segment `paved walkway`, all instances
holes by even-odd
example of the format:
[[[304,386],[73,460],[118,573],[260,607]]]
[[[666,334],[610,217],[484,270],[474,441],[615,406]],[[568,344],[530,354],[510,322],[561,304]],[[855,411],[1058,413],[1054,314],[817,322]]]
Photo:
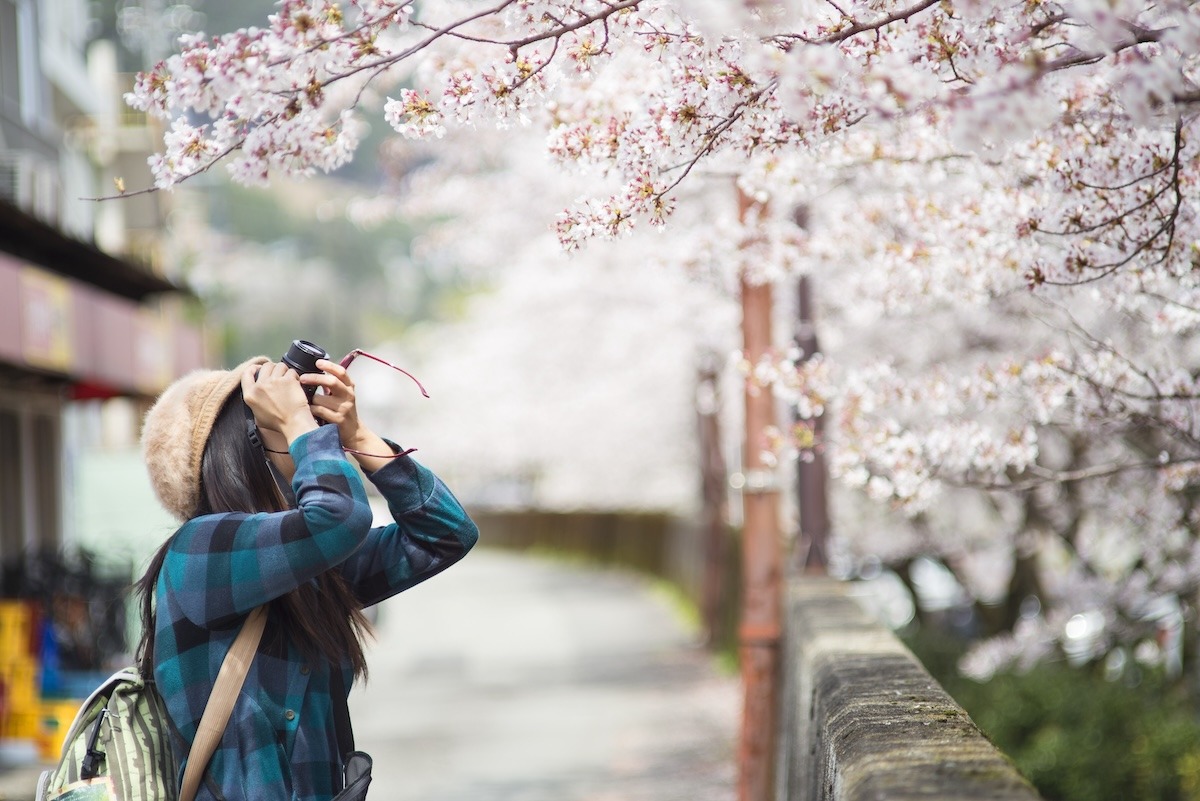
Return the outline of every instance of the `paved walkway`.
[[[357,741],[376,758],[373,792],[398,801],[728,801],[734,798],[735,746],[740,699],[736,677],[718,675],[710,656],[698,647],[665,596],[654,592],[644,580],[630,575],[479,549],[447,572],[387,603],[380,611],[379,640],[370,653],[371,681],[351,694]]]
[[[640,577],[480,549],[444,574],[382,605],[378,619],[378,639],[369,651],[370,681],[350,695],[358,746],[375,757],[372,797],[397,801],[729,801],[735,797],[735,749],[740,700],[737,677],[720,674],[666,598]],[[0,775],[0,799],[19,801],[33,797],[9,775],[7,785]]]

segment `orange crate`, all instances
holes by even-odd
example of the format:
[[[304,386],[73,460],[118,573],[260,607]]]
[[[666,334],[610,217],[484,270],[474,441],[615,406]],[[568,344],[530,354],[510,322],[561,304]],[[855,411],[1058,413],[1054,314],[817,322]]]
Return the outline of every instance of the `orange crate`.
[[[43,702],[36,741],[40,758],[48,762],[58,760],[71,725],[83,701],[79,700],[57,700]]]
[[[40,701],[40,693],[37,684],[37,664],[31,657],[25,657],[0,664],[0,679],[4,684],[6,691],[7,705],[10,710],[23,711],[35,711]]]
[[[2,735],[6,739],[36,740],[40,731],[40,716],[36,710],[28,711],[10,711],[3,722]]]
[[[40,702],[37,684],[37,665],[32,659],[24,659],[19,661],[0,666],[0,678],[5,684],[7,696],[7,704],[9,709],[18,709],[30,711]]]

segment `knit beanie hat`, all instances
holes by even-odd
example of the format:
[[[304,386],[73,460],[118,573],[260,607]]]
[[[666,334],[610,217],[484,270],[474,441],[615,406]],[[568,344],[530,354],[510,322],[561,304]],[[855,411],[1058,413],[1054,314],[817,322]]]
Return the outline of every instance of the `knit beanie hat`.
[[[184,521],[193,516],[199,502],[202,456],[216,418],[231,394],[240,386],[242,373],[249,365],[266,363],[270,359],[257,355],[231,370],[196,370],[176,380],[157,399],[145,416],[142,434],[142,447],[144,459],[154,491],[162,505],[178,520]]]

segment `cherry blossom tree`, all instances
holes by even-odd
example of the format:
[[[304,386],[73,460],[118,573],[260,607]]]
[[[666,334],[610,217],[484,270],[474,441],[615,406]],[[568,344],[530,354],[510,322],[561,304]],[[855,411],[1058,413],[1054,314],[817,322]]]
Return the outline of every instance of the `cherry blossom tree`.
[[[730,272],[780,283],[801,272],[820,279],[824,352],[803,361],[782,342],[776,358],[740,366],[746,377],[793,404],[802,422],[762,444],[783,461],[825,451],[835,475],[895,513],[882,543],[863,530],[845,538],[844,555],[887,552],[899,564],[917,553],[932,554],[983,601],[1001,584],[1011,601],[965,666],[978,675],[1060,650],[1092,656],[1131,646],[1146,660],[1194,614],[1200,577],[1197,325],[1200,319],[1197,127],[1200,14],[1189,2],[1066,2],[795,0],[753,4],[656,0],[500,0],[494,3],[283,0],[264,28],[184,38],[179,52],[142,76],[129,102],[171,122],[151,169],[156,187],[167,188],[222,163],[245,184],[336,168],[353,156],[362,119],[381,115],[402,140],[435,140],[453,131],[495,126],[533,129],[576,192],[549,223],[568,252],[648,226],[680,229],[676,260],[728,284]],[[712,199],[735,186],[756,202],[756,213],[742,220]],[[979,553],[1005,553],[1004,577],[980,575]],[[806,422],[826,416],[820,442]]]

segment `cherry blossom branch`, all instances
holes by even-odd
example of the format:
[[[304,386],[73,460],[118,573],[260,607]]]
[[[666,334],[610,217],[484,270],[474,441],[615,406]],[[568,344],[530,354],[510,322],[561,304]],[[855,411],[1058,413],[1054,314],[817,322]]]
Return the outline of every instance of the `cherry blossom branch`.
[[[1200,314],[1200,304],[1189,303],[1185,303],[1178,299],[1169,297],[1160,292],[1142,291],[1143,296],[1159,302],[1166,306],[1190,313]]]
[[[605,3],[606,10],[589,16],[582,17],[578,22],[525,38],[505,43],[513,53],[522,48],[545,40],[549,38],[560,38],[568,33],[575,31],[601,21],[609,19],[612,15],[624,10],[635,8],[640,4],[641,0],[622,0],[622,2],[612,3]]]
[[[315,109],[321,105],[325,92],[331,87],[352,77],[367,75],[348,107],[356,107],[367,87],[394,66],[426,49],[442,38],[462,38],[507,48],[513,55],[528,45],[552,39],[555,44],[549,56],[534,67],[524,70],[505,88],[509,94],[534,79],[545,70],[557,54],[562,37],[592,25],[602,25],[604,30],[603,52],[608,46],[608,19],[613,15],[638,6],[641,0],[623,0],[617,3],[605,3],[603,8],[574,20],[562,20],[550,14],[546,17],[557,21],[556,26],[519,39],[505,40],[489,40],[464,34],[461,29],[482,19],[497,16],[517,0],[504,1],[440,26],[434,26],[419,20],[410,20],[413,26],[430,31],[427,35],[404,49],[382,56],[374,46],[359,48],[366,58],[332,70],[330,74],[319,78],[311,73],[305,84],[287,89],[266,89],[267,93],[278,97],[287,104],[286,112],[259,117],[242,126],[242,133],[231,141],[227,140],[218,152],[190,168],[173,172],[171,183],[186,181],[210,169],[217,163],[242,148],[253,131],[276,125],[307,107]],[[303,46],[270,62],[269,69],[281,70],[329,47],[344,43],[350,46],[369,40],[368,33],[374,28],[388,24],[394,13],[363,21],[355,27],[336,36],[320,36],[305,42]],[[102,199],[110,199],[157,191],[161,184],[134,192],[124,191]],[[202,59],[209,56],[205,50]]]
[[[347,72],[339,74],[325,84],[327,85],[359,72],[389,68],[427,48],[442,38],[456,36],[456,29],[485,18],[495,16],[518,0],[503,0],[498,5],[480,11],[438,28],[412,20],[412,25],[431,31],[430,35],[405,49],[372,62],[362,64]],[[479,40],[484,43],[503,45],[502,41],[488,42],[486,40]]]
[[[767,41],[775,42],[784,45],[797,41],[812,45],[834,44],[845,41],[861,33],[876,32],[897,22],[909,20],[929,8],[939,4],[942,0],[922,0],[916,4],[870,22],[860,22],[832,2],[829,3],[843,15],[843,21],[852,22],[849,27],[821,37],[811,37],[796,33],[780,34],[768,37]]]
[[[116,195],[107,195],[79,198],[83,200],[94,202],[100,202],[127,198],[150,194],[159,191],[160,187],[156,186],[150,186],[135,190],[126,190],[122,187]],[[233,143],[201,166],[187,174],[188,179],[206,172],[240,148],[244,141],[244,138]]]
[[[393,16],[395,12],[390,12],[374,19],[365,18],[355,27],[335,37],[320,37],[311,45],[268,62],[272,68],[285,67],[299,57],[314,54],[342,41],[354,40],[366,32],[381,25],[387,25],[386,21]],[[507,0],[501,7],[517,0]]]
[[[1092,395],[1103,403],[1109,417],[1124,417],[1127,421],[1127,428],[1130,433],[1159,430],[1176,442],[1181,443],[1194,452],[1200,452],[1200,439],[1195,432],[1195,425],[1185,426],[1173,420],[1170,415],[1152,414],[1129,406],[1126,402],[1130,401],[1157,406],[1187,404],[1189,408],[1200,398],[1200,393],[1186,392],[1163,392],[1158,380],[1148,369],[1117,349],[1111,342],[1097,338],[1086,331],[1078,322],[1073,322],[1075,333],[1086,338],[1088,351],[1105,353],[1123,365],[1128,375],[1134,375],[1150,388],[1150,392],[1141,392],[1128,388],[1119,377],[1109,381],[1102,381],[1093,370],[1086,367],[1075,369],[1064,366],[1059,368],[1063,373],[1091,390]],[[1142,449],[1152,456],[1165,452],[1161,444],[1153,443]],[[1179,461],[1165,462],[1157,457],[1156,464],[1175,464]]]
[[[654,201],[663,201],[691,172],[702,159],[714,150],[722,135],[726,132],[755,104],[765,95],[774,89],[778,82],[776,78],[737,104],[727,117],[701,134],[703,143],[688,161],[667,169],[672,170],[682,167],[683,171],[672,183],[653,195]]]
[[[1164,213],[1158,226],[1152,233],[1142,239],[1133,250],[1120,260],[1099,264],[1080,264],[1079,267],[1099,271],[1098,274],[1072,281],[1061,281],[1042,276],[1039,283],[1055,286],[1077,286],[1101,280],[1127,265],[1143,253],[1153,248],[1162,252],[1155,264],[1161,264],[1168,258],[1174,243],[1176,224],[1183,206],[1184,198],[1180,183],[1181,153],[1184,145],[1182,119],[1177,117],[1174,130],[1173,150],[1167,165],[1171,173],[1171,178],[1145,201],[1095,225],[1060,231],[1038,229],[1051,235],[1068,236],[1081,234],[1120,225],[1132,214],[1152,206],[1158,210],[1157,200],[1169,192],[1174,194],[1174,201],[1169,209]],[[1165,234],[1168,242],[1158,248],[1154,248],[1154,243]],[[1157,170],[1133,182],[1148,180],[1161,172]]]
[[[1112,44],[1110,48],[1103,51],[1089,52],[1079,51],[1071,55],[1061,57],[1047,62],[1039,67],[1039,71],[1045,73],[1058,71],[1082,65],[1092,64],[1132,48],[1159,42],[1166,30],[1155,30],[1143,28],[1127,21],[1123,26],[1133,34],[1132,38],[1124,42]]]
[[[1185,457],[1166,460],[1150,460],[1131,462],[1117,462],[1070,470],[1054,470],[1035,465],[1025,471],[1033,477],[1023,480],[1004,482],[964,478],[956,479],[938,475],[939,480],[951,486],[979,489],[990,491],[1027,492],[1047,485],[1068,485],[1143,470],[1157,471],[1169,466],[1200,464],[1200,457]]]
[[[1053,236],[1068,237],[1093,232],[1118,225],[1121,221],[1138,212],[1155,205],[1156,201],[1161,197],[1171,191],[1173,184],[1168,182],[1151,194],[1143,201],[1132,207],[1118,211],[1112,216],[1092,224],[1085,225],[1080,217],[1075,217],[1068,221],[1077,224],[1077,228],[1057,230],[1039,226],[1033,229],[1038,232]],[[1149,179],[1154,174],[1139,179],[1134,183]]]

